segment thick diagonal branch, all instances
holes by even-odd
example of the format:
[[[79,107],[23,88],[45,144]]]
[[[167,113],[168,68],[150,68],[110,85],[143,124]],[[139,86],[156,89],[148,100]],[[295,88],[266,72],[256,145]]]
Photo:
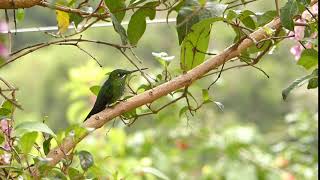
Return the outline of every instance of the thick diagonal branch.
[[[231,46],[218,55],[208,60],[191,70],[186,73],[175,78],[170,81],[156,87],[143,93],[137,95],[131,98],[124,102],[119,103],[119,104],[112,108],[105,109],[105,110],[92,116],[86,122],[85,120],[84,126],[88,128],[98,129],[111,120],[116,117],[122,114],[138,107],[154,101],[170,93],[186,86],[190,85],[197,80],[210,71],[218,67],[227,61],[235,57],[239,56],[240,53],[252,45],[253,45],[252,38],[257,42],[269,37],[265,31],[265,28],[261,28],[251,34],[250,33],[250,38],[246,38],[238,44],[235,44]],[[89,134],[85,134],[77,141],[70,137],[66,137],[61,145],[50,152],[47,157],[51,159],[50,164],[53,165],[57,164],[65,155],[67,153],[76,146],[76,144]],[[281,26],[280,20],[277,18],[265,26],[274,30],[280,28]]]

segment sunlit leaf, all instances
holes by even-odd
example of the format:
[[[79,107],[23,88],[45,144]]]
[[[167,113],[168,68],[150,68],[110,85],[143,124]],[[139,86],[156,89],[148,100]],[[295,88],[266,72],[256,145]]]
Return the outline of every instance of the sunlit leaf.
[[[128,25],[127,33],[129,41],[132,45],[136,45],[144,33],[146,29],[146,20],[147,16],[150,20],[153,20],[155,18],[156,12],[155,8],[158,4],[160,2],[150,2],[148,3],[147,3],[142,7],[138,10],[132,15]]]
[[[21,151],[25,154],[29,153],[31,150],[35,142],[38,135],[38,132],[28,132],[30,133],[25,133],[20,139],[19,143],[21,148]]]
[[[59,33],[62,34],[66,32],[67,31],[70,24],[70,20],[69,20],[70,18],[68,13],[62,11],[56,10],[56,18],[59,30]]]
[[[55,133],[45,124],[41,122],[33,121],[27,121],[23,122],[18,125],[17,125],[15,129],[17,134],[23,134],[27,132],[43,132],[52,135],[54,137],[56,137]]]
[[[92,87],[91,85],[90,90],[93,94],[97,96],[101,88],[101,86],[97,85],[93,86]]]
[[[310,68],[314,67],[318,65],[318,51],[317,51],[314,49],[304,49],[302,53],[300,58],[297,63],[297,64],[302,66],[307,69],[312,69]]]

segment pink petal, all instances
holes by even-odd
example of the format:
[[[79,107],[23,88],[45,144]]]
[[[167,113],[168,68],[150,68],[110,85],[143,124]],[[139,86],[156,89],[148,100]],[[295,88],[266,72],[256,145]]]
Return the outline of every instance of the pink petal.
[[[0,32],[8,32],[8,26],[6,22],[0,22]]]
[[[0,43],[0,56],[4,58],[7,58],[9,55],[8,50],[4,45]]]

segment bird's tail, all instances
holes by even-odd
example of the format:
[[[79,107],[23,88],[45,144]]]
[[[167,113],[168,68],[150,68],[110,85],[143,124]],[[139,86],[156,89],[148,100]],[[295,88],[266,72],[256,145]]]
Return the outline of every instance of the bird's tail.
[[[95,104],[94,106],[87,116],[84,121],[85,121],[91,117],[91,116],[100,112],[105,109],[106,106],[99,106]]]

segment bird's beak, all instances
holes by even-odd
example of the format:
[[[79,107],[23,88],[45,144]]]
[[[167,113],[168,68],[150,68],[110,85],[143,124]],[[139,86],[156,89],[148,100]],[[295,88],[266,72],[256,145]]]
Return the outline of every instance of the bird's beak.
[[[139,70],[139,69],[131,71],[128,71],[127,75],[128,74],[132,74],[132,73],[140,71],[141,70],[145,70],[149,68],[142,68]]]

